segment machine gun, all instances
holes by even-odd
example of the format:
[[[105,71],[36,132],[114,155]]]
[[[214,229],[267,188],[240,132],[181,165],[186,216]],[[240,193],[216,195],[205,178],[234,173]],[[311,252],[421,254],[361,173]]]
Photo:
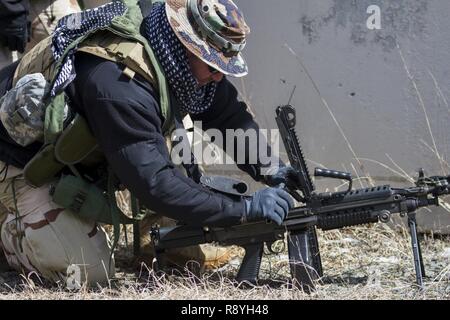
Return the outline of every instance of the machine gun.
[[[293,284],[307,292],[314,289],[314,281],[322,276],[322,267],[316,229],[330,230],[378,222],[387,223],[393,214],[399,214],[403,217],[408,217],[417,283],[422,288],[425,274],[420,245],[417,232],[416,213],[419,208],[431,206],[439,206],[439,197],[450,194],[449,177],[426,177],[422,169],[419,173],[419,177],[414,187],[404,188],[396,188],[386,185],[356,190],[352,190],[352,176],[347,173],[319,168],[315,170],[315,176],[344,180],[348,181],[349,186],[348,190],[341,192],[316,193],[295,131],[296,117],[294,108],[290,106],[277,107],[277,123],[291,164],[298,174],[298,186],[289,188],[289,192],[304,204],[290,211],[283,224],[279,226],[271,222],[263,221],[222,228],[179,226],[163,228],[155,227],[151,232],[156,258],[160,266],[164,266],[164,251],[169,249],[214,242],[224,246],[235,245],[245,248],[245,254],[236,279],[239,282],[257,283],[265,243],[270,251],[273,243],[279,240],[284,240],[287,234],[289,261]]]

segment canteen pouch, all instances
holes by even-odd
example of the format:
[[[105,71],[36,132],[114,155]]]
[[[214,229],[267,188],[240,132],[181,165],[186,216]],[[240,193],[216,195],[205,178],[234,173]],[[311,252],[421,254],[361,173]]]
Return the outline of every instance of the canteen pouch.
[[[113,224],[112,210],[108,200],[108,194],[99,188],[94,184],[86,182],[84,179],[71,175],[62,176],[62,177],[51,190],[51,194],[55,203],[60,206],[66,209],[70,209],[81,217],[101,223],[109,224]],[[120,223],[130,223],[130,219],[121,212],[119,214],[119,219]]]

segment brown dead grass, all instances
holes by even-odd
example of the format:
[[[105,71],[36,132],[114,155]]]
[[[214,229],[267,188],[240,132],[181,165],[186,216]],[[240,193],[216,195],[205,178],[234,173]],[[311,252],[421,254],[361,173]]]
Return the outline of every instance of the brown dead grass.
[[[426,236],[421,240],[427,275],[424,292],[420,291],[414,284],[415,278],[409,237],[405,229],[395,230],[385,225],[374,225],[329,232],[319,232],[319,239],[324,268],[324,277],[319,281],[316,293],[308,295],[288,285],[289,274],[288,259],[286,251],[274,256],[264,256],[260,276],[263,280],[263,285],[239,290],[233,280],[240,262],[240,256],[236,257],[228,266],[199,276],[189,273],[166,276],[157,275],[143,264],[139,270],[120,267],[116,277],[107,284],[99,285],[95,288],[84,287],[77,291],[68,291],[61,285],[51,286],[44,284],[34,275],[20,275],[16,273],[0,274],[0,299],[113,299],[190,300],[194,299],[203,300],[229,299],[234,300],[274,299],[278,300],[329,299],[347,299],[351,300],[370,299],[450,299],[450,237]],[[118,250],[117,258],[120,266],[126,266],[131,254],[123,247]]]

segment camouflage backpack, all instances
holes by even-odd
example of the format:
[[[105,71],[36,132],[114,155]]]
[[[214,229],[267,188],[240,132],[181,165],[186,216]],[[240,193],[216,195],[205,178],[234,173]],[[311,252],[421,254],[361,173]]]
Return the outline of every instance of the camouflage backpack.
[[[41,140],[44,134],[44,123],[43,123],[45,108],[43,100],[45,93],[48,89],[48,84],[44,77],[41,73],[37,73],[27,75],[21,78],[13,89],[6,93],[0,100],[0,119],[9,135],[16,143],[22,146],[27,146],[36,141]]]

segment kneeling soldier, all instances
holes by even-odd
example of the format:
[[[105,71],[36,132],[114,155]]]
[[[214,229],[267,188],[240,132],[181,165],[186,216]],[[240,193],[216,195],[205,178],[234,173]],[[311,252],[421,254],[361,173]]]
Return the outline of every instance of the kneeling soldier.
[[[0,159],[3,163],[0,191],[0,201],[8,209],[0,219],[2,245],[9,265],[18,270],[35,271],[52,280],[65,279],[68,266],[80,266],[81,280],[93,283],[105,280],[115,274],[109,239],[99,223],[109,223],[116,226],[134,221],[121,214],[115,203],[114,193],[122,186],[129,190],[145,208],[179,223],[203,226],[227,226],[264,219],[281,224],[293,204],[292,198],[277,185],[290,181],[291,167],[280,166],[272,175],[262,175],[263,164],[239,164],[240,168],[256,180],[271,185],[249,197],[237,197],[217,192],[200,184],[201,173],[197,165],[185,163],[182,170],[173,164],[166,141],[174,129],[181,128],[183,116],[188,115],[195,121],[202,121],[204,130],[217,129],[224,134],[227,129],[259,130],[245,103],[238,100],[237,91],[225,76],[240,77],[247,75],[247,67],[241,55],[249,30],[240,11],[231,0],[169,0],[162,2],[122,0],[61,19],[53,35],[41,42],[19,62],[0,71],[0,95],[10,90],[1,101]],[[198,248],[173,252],[187,262],[190,258],[216,267],[229,259],[229,255],[222,249],[202,251]],[[247,145],[243,151],[247,160],[253,150]]]

